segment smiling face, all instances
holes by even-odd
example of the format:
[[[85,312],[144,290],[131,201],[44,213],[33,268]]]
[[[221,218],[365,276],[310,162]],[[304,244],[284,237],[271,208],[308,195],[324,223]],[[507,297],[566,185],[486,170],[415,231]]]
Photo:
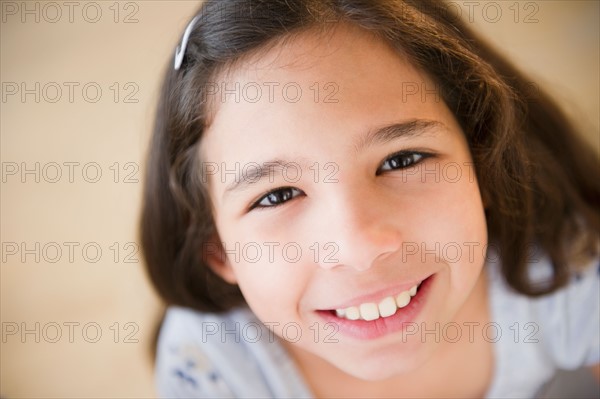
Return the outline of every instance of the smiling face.
[[[226,82],[212,98],[215,112],[200,148],[214,210],[215,224],[227,255],[224,262],[213,256],[211,264],[228,281],[238,283],[248,304],[257,317],[298,350],[314,354],[349,374],[366,379],[379,379],[415,369],[433,354],[436,344],[406,330],[451,322],[466,308],[482,268],[487,237],[483,208],[467,142],[457,121],[441,99],[433,81],[382,42],[357,29],[341,25],[327,34],[303,33],[291,41],[244,60],[221,77]],[[411,298],[410,288],[422,282],[417,293]]]

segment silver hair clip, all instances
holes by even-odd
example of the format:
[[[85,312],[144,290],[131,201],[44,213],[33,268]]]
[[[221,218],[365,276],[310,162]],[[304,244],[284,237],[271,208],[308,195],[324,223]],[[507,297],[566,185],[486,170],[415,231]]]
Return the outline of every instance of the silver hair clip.
[[[196,15],[190,22],[187,26],[184,32],[181,43],[176,49],[174,63],[174,69],[179,70],[182,64],[184,58],[189,37],[194,26],[200,16]]]

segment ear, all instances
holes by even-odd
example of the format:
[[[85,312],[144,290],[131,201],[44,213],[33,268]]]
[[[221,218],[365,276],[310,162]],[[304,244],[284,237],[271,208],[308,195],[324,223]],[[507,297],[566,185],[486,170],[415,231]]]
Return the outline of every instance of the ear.
[[[208,267],[216,274],[228,283],[233,285],[237,284],[237,279],[234,271],[226,255],[222,245],[217,236],[216,235],[202,244],[202,258]]]

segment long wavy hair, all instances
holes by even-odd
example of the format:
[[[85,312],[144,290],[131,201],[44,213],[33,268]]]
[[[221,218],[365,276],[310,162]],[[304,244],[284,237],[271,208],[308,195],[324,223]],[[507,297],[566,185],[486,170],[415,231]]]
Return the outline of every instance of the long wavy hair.
[[[487,206],[486,216],[489,236],[500,250],[503,276],[513,289],[529,296],[543,295],[563,286],[569,279],[572,260],[582,255],[597,256],[600,227],[600,164],[597,155],[582,139],[554,101],[541,90],[532,91],[531,82],[499,54],[481,40],[442,2],[430,0],[208,0],[202,4],[190,35],[181,68],[176,70],[169,61],[158,106],[147,166],[140,227],[143,253],[151,281],[167,304],[179,305],[202,311],[222,312],[245,302],[238,287],[227,283],[214,273],[203,259],[201,248],[216,232],[206,187],[199,175],[201,161],[198,147],[210,118],[206,91],[213,77],[242,57],[275,44],[279,40],[313,29],[323,29],[342,22],[356,25],[385,41],[434,79],[441,91],[441,96],[460,124],[470,147],[483,199]],[[528,249],[533,241],[551,258],[554,274],[547,285],[534,285],[528,278]]]

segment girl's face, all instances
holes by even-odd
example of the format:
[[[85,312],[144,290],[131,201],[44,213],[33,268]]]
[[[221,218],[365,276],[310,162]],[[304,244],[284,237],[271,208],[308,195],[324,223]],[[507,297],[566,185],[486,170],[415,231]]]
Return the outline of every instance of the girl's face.
[[[380,379],[417,368],[435,351],[434,334],[422,332],[442,329],[464,312],[482,269],[487,238],[483,207],[467,142],[455,118],[440,97],[435,83],[385,44],[355,28],[340,26],[327,34],[306,33],[237,64],[209,88],[215,116],[201,143],[202,172],[209,186],[217,229],[227,257],[207,253],[214,269],[228,281],[238,283],[247,302],[257,317],[291,345],[292,350],[316,355],[346,372],[363,379]],[[416,295],[411,297],[410,289],[421,282]]]

